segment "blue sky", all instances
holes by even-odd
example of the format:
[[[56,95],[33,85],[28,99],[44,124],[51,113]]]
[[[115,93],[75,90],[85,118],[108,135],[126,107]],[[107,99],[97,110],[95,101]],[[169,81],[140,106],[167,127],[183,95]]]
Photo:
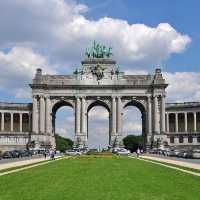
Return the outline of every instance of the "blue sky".
[[[162,62],[162,68],[171,71],[199,71],[200,67],[199,55],[200,49],[200,32],[199,19],[200,15],[199,13],[200,1],[196,0],[167,0],[163,1],[159,0],[154,0],[150,1],[146,0],[109,0],[105,1],[91,0],[81,0],[77,2],[87,4],[91,8],[87,14],[86,12],[86,16],[91,19],[98,19],[105,16],[115,18],[119,18],[127,21],[131,24],[138,23],[143,23],[149,26],[153,27],[160,23],[165,22],[169,23],[179,31],[187,34],[192,38],[192,42],[187,49],[183,54],[175,54],[165,61]]]
[[[1,0],[0,3],[0,71],[0,101],[23,102],[31,102],[31,91],[28,85],[31,82],[37,67],[43,68],[43,73],[54,74],[69,74],[73,72],[75,68],[80,67],[80,62],[84,57],[84,51],[86,47],[90,46],[93,40],[112,46],[114,54],[113,58],[117,61],[122,71],[131,74],[143,74],[152,73],[158,64],[162,69],[163,75],[169,85],[167,89],[167,102],[200,101],[200,61],[199,57],[200,47],[200,28],[199,23],[200,15],[199,13],[200,1],[196,0],[150,0],[54,0]],[[74,136],[68,131],[73,129],[65,124],[72,124],[72,114],[64,109],[60,113],[58,119],[57,131],[68,137]],[[131,132],[137,134],[141,129],[141,115],[137,110],[133,110],[126,115],[129,116],[134,116],[134,120],[130,117],[126,119],[125,126],[130,128],[126,132]],[[97,109],[92,116],[96,121],[92,122],[94,128],[94,132],[98,132],[107,122],[107,117],[105,111]],[[99,137],[94,137],[93,142],[98,141]],[[96,113],[101,113],[100,118]]]

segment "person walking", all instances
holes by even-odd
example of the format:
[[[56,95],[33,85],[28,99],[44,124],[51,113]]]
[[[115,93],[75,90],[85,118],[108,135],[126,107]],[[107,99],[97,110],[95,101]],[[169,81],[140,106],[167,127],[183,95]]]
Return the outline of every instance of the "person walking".
[[[45,150],[43,154],[45,159],[46,159],[47,154]]]
[[[140,154],[140,149],[138,148],[136,152],[137,156],[138,158]]]

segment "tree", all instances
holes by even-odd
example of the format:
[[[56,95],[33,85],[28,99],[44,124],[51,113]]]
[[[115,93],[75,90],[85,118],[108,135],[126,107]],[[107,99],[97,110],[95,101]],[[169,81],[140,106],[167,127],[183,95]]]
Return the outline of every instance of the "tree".
[[[123,137],[123,142],[126,149],[130,150],[131,152],[135,152],[139,146],[139,148],[143,148],[143,137],[141,136],[130,135],[126,136],[124,139]]]
[[[64,152],[68,149],[71,149],[73,146],[73,141],[70,139],[62,137],[57,134],[55,134],[56,145],[56,149],[62,152]]]

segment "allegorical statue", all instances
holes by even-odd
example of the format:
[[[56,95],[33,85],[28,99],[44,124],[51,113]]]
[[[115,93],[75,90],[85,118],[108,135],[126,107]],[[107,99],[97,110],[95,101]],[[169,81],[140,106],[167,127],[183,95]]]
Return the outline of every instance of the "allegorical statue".
[[[99,43],[96,43],[94,40],[93,45],[93,46],[89,48],[86,48],[86,52],[85,53],[88,58],[110,58],[110,57],[112,54],[112,48],[110,47],[106,47],[106,46]]]

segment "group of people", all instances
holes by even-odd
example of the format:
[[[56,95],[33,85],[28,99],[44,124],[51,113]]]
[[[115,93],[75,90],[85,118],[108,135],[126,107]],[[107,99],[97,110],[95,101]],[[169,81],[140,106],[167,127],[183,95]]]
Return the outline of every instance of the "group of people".
[[[139,158],[139,155],[143,153],[143,149],[138,148],[136,151],[137,158],[138,156]]]
[[[43,154],[45,158],[45,160],[48,154],[49,154],[51,160],[55,160],[55,151],[51,149],[49,152],[49,153],[45,151],[44,152]]]

